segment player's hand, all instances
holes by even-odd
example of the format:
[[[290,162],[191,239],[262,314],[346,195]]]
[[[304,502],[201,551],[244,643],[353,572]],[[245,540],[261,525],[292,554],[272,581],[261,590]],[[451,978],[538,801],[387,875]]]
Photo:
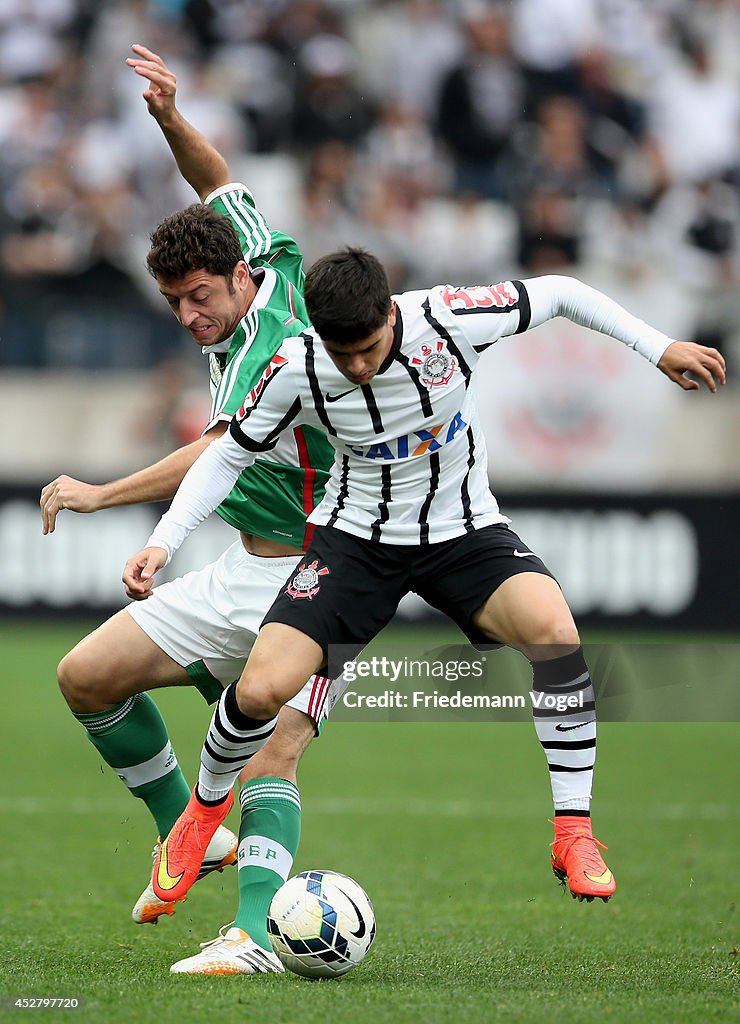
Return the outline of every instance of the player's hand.
[[[98,511],[101,506],[99,501],[100,487],[88,484],[65,475],[62,475],[44,487],[41,492],[40,499],[40,505],[42,520],[42,534],[46,535],[54,532],[57,516],[60,510],[65,509],[80,513],[90,513]]]
[[[165,549],[158,547],[147,547],[127,561],[123,572],[122,579],[127,595],[134,600],[144,600],[152,594],[154,584],[153,575],[167,563],[168,554]]]
[[[704,346],[694,343],[677,341],[668,346],[657,365],[660,370],[685,390],[699,390],[702,381],[712,393],[716,393],[718,384],[726,383],[726,366],[724,358],[717,349]],[[696,379],[686,378],[685,373],[689,373]]]
[[[168,69],[161,57],[141,44],[133,44],[131,49],[138,56],[126,58],[126,63],[140,76],[148,79],[150,86],[143,94],[148,106],[150,114],[160,122],[171,114],[175,107],[176,85],[176,75]]]

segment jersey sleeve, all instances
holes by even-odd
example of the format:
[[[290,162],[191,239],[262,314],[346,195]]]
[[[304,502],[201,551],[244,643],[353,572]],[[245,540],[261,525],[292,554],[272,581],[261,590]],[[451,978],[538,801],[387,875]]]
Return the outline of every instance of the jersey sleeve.
[[[437,317],[440,323],[458,342],[465,340],[474,359],[500,338],[526,331],[530,325],[530,304],[526,286],[520,281],[513,280],[486,286],[457,287],[448,285],[433,289],[428,299],[427,319]]]
[[[280,270],[292,284],[302,292],[304,283],[303,256],[295,240],[283,232],[271,230],[264,216],[259,210],[249,189],[243,183],[229,183],[220,187],[207,196],[205,202],[230,219],[238,233],[246,261],[251,265],[257,267],[267,264]]]
[[[264,315],[256,319],[246,316],[244,322],[245,338],[241,347],[225,366],[218,381],[211,380],[211,410],[209,422],[204,432],[211,428],[216,422],[230,420],[243,404],[244,398],[258,383],[270,354],[278,350],[286,336],[286,326],[281,319]],[[304,324],[297,319],[289,328],[290,332],[304,330]]]
[[[231,437],[246,451],[255,457],[274,448],[283,432],[305,421],[300,393],[295,384],[288,358],[281,348],[273,357],[231,421],[229,430]]]
[[[575,323],[616,339],[657,365],[672,339],[631,314],[608,296],[576,279],[560,275],[548,275],[524,281],[530,303],[530,326],[534,327],[557,316],[562,316]]]
[[[474,353],[479,354],[500,338],[518,334],[561,315],[577,324],[614,338],[637,352],[656,365],[673,340],[628,312],[608,296],[576,279],[560,275],[546,275],[523,281],[511,280],[496,285],[459,288],[440,286],[430,294],[430,310],[437,310],[441,322],[457,329],[449,331],[458,339],[463,338]]]
[[[260,454],[273,448],[284,430],[302,421],[302,409],[300,395],[294,384],[287,356],[279,351],[273,357],[231,421],[229,430],[210,444],[185,475],[168,511],[160,520],[146,545],[157,546],[167,550],[169,560],[192,530],[211,514],[228,496],[242,471],[252,465]]]
[[[189,534],[216,509],[231,491],[241,472],[255,461],[255,456],[234,442],[227,432],[208,446],[186,473],[173,499],[169,509],[158,522],[146,545],[160,547],[167,551],[169,560]]]

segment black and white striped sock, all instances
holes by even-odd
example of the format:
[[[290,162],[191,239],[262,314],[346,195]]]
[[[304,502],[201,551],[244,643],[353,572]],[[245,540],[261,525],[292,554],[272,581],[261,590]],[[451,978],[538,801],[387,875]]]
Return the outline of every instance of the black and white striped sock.
[[[278,719],[260,720],[251,718],[240,711],[236,699],[236,683],[232,683],[224,692],[215,708],[202,751],[197,790],[199,799],[204,803],[218,803],[226,797],[239,773],[252,756],[264,746],[274,731]]]
[[[533,716],[536,732],[546,754],[551,782],[555,814],[589,814],[596,752],[596,736],[597,730],[594,689],[581,647],[576,651],[555,659],[533,662]],[[567,698],[576,698],[576,706],[564,707]]]

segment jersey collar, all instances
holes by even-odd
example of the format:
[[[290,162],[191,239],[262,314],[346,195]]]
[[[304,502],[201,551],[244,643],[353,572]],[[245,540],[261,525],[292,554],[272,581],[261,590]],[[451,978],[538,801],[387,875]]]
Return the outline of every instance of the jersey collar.
[[[277,280],[277,275],[274,269],[268,266],[264,266],[259,268],[250,269],[251,275],[257,286],[257,291],[245,316],[250,314],[254,310],[266,307],[272,296]]]

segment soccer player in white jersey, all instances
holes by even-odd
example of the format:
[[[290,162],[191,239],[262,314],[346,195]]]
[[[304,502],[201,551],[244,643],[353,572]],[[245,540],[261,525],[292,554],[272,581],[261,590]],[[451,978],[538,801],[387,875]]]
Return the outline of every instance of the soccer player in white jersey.
[[[186,536],[222,499],[244,467],[271,450],[283,431],[301,423],[324,428],[335,450],[335,460],[325,497],[309,518],[317,528],[310,547],[268,613],[240,680],[225,691],[209,730],[197,786],[191,802],[161,847],[156,873],[180,878],[176,891],[183,895],[197,875],[207,838],[231,805],[231,783],[254,743],[310,674],[323,670],[331,644],[366,645],[390,619],[402,597],[411,589],[452,618],[474,643],[503,643],[521,650],[532,663],[534,689],[552,694],[582,694],[582,708],[536,718],[536,727],[550,766],[555,812],[551,867],[576,898],[610,898],[616,884],[591,830],[590,803],[596,736],[593,690],[573,619],[560,589],[538,556],[512,531],[489,488],[485,447],[470,384],[479,356],[501,337],[516,335],[559,315],[624,342],[688,391],[725,382],[725,361],[715,349],[674,341],[640,321],[598,291],[568,277],[550,276],[472,288],[441,286],[390,297],[384,269],[370,253],[352,248],[320,259],[309,271],[304,294],[313,328],[284,343],[224,435],[197,460],[144,549],[128,561],[123,574],[127,587],[147,592],[155,575]],[[222,759],[212,756],[216,741],[224,746]]]
[[[135,796],[143,800],[164,837],[191,796],[157,705],[145,691],[164,686],[193,684],[211,704],[241,672],[263,616],[307,543],[306,515],[321,498],[333,455],[322,431],[301,427],[285,432],[273,450],[238,478],[217,512],[241,534],[217,562],[162,587],[146,600],[120,611],[83,640],[59,663],[59,685],[72,711],[99,752]],[[225,430],[246,394],[260,379],[283,340],[306,326],[302,256],[292,237],[270,230],[245,186],[232,183],[222,156],[175,109],[176,78],[156,54],[138,45],[129,65],[150,83],[144,96],[183,174],[204,202],[167,218],[154,232],[147,264],[174,313],[208,357],[213,401],[210,420],[201,439],[124,479],[96,487],[63,475],[45,487],[40,495],[44,534],[53,532],[60,509],[90,512],[113,506],[171,498],[190,464]],[[229,941],[233,956],[225,968],[231,973],[282,971],[266,936],[266,914],[272,896],[287,876],[300,834],[300,801],[295,772],[303,752],[324,721],[337,684],[315,675],[260,739],[273,736],[243,773],[243,815],[239,846],[239,911]],[[137,923],[153,922],[175,910],[175,899],[165,892],[160,900],[148,884],[131,913]],[[215,833],[203,864],[203,874],[236,861],[237,838],[224,828]],[[266,861],[266,846],[281,850],[281,859]]]

